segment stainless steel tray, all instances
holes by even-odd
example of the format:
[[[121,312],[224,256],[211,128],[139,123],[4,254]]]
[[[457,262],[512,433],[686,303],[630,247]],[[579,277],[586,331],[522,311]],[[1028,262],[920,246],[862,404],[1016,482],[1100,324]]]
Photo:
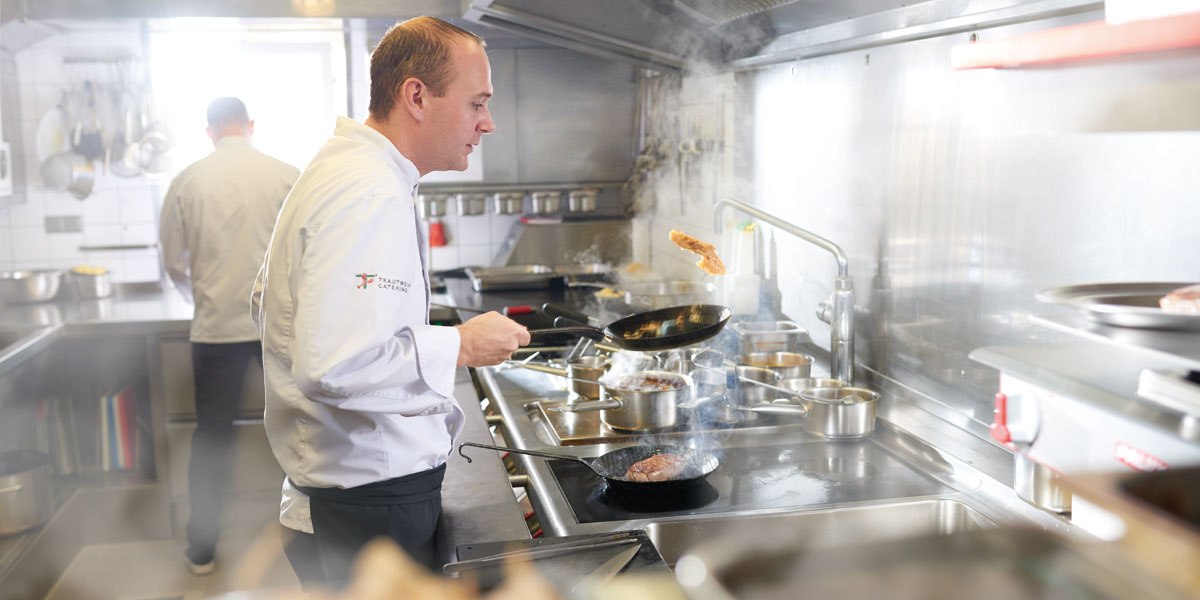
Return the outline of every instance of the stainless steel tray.
[[[562,276],[551,267],[544,265],[521,265],[515,266],[467,268],[465,272],[475,291],[481,292],[499,290],[530,289],[545,289],[551,287],[553,280]]]
[[[1083,310],[1093,320],[1105,324],[1126,327],[1171,330],[1200,331],[1200,315],[1169,313],[1159,308],[1158,300],[1172,290],[1192,285],[1192,282],[1128,282],[1122,283],[1089,284],[1060,287],[1039,291],[1035,296],[1041,301],[1073,306]]]
[[[464,270],[475,291],[546,289],[566,279],[580,281],[594,281],[610,274],[612,270],[612,265],[597,263],[588,264],[567,264],[550,266],[537,264],[494,267],[469,267]]]

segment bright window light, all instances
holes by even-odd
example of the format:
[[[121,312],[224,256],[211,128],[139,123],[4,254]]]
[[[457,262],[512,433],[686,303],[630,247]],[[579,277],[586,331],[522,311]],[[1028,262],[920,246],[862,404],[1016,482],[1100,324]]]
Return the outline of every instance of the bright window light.
[[[152,80],[153,114],[164,123],[173,140],[171,176],[213,150],[206,133],[205,111],[210,100],[222,96],[237,96],[245,102],[256,127],[252,141],[258,149],[302,169],[332,133],[336,116],[347,116],[347,96],[345,46],[341,19],[266,20],[212,19],[172,19],[154,22],[149,38],[150,74]]]

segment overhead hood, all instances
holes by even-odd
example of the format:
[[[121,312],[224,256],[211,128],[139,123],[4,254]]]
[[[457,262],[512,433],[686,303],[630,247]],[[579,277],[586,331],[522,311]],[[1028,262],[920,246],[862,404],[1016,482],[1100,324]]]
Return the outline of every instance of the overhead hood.
[[[1102,0],[739,0],[409,0],[399,3],[389,0],[55,0],[0,0],[0,23],[28,20],[200,17],[276,18],[287,17],[361,18],[391,20],[428,15],[459,22],[490,37],[498,30],[538,43],[546,43],[662,71],[750,69],[785,61],[870,47],[1103,8]]]
[[[770,41],[783,35],[914,4],[897,0],[614,0],[593,2],[550,0],[470,0],[465,5],[464,16],[467,20],[517,32],[552,43],[590,53],[628,60],[656,70],[695,69],[710,65],[724,65],[732,58],[756,55]]]

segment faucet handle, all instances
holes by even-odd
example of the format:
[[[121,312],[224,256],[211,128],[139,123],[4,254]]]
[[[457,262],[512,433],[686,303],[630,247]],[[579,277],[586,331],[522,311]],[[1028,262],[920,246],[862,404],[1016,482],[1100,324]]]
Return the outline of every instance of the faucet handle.
[[[832,295],[829,300],[822,301],[817,306],[815,314],[818,319],[827,324],[832,324],[832,311],[833,313]]]

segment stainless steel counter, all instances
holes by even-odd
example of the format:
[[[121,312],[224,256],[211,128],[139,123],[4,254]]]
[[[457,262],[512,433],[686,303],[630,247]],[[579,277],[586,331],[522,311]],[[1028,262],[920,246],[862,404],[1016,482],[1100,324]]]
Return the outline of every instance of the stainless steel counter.
[[[63,302],[4,306],[0,313],[0,328],[24,333],[15,342],[0,350],[0,377],[46,349],[57,339],[106,336],[128,336],[188,333],[194,308],[172,287],[161,289],[120,292],[109,298],[76,302]],[[529,538],[529,532],[499,459],[485,457],[471,464],[454,454],[449,462],[444,482],[442,539],[440,545],[448,561],[452,559],[455,547],[463,543]],[[466,423],[461,439],[465,441],[490,442],[491,438],[468,373],[464,368],[458,375],[455,393],[466,414]]]

